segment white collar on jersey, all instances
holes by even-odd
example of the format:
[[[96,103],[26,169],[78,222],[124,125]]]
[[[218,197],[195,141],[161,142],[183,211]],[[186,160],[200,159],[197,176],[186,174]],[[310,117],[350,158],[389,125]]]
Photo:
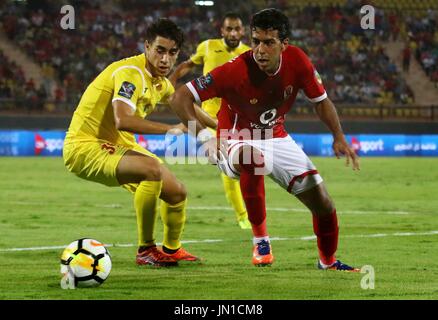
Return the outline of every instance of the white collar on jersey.
[[[272,77],[273,76],[277,75],[279,72],[282,66],[282,54],[281,52],[279,66],[275,73],[273,74],[267,74],[267,75]],[[255,62],[256,60],[254,51],[252,55],[254,60]]]

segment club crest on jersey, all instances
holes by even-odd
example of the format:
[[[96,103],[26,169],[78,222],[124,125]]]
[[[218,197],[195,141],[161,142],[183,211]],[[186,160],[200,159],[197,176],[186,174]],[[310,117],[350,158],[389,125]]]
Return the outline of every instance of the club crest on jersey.
[[[130,83],[131,82],[124,81],[121,86],[118,92],[118,95],[122,96],[129,99],[132,97],[136,88],[134,84]]]
[[[209,73],[205,75],[197,78],[196,80],[195,78],[195,83],[196,87],[200,90],[204,90],[208,88],[207,87],[213,83],[213,79],[210,73]]]
[[[314,75],[318,83],[322,85],[322,81],[321,77],[317,71],[318,70],[314,70]]]
[[[250,100],[250,103],[254,105],[255,104],[259,101],[255,98],[254,98]]]
[[[286,100],[292,95],[293,91],[293,86],[291,85],[289,85],[285,88],[284,93],[284,100]]]

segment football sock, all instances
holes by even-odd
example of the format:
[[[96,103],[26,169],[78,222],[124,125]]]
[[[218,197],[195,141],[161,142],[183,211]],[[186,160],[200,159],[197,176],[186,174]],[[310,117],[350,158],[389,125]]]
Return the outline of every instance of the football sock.
[[[171,254],[175,253],[180,249],[175,249],[175,250],[167,248],[167,247],[163,245],[162,247],[162,251],[167,254]]]
[[[158,181],[142,181],[137,188],[134,195],[134,205],[137,219],[138,239],[138,243],[139,247],[149,247],[155,244],[154,234],[154,230],[157,213],[157,206],[162,185],[162,180]]]
[[[238,221],[247,218],[247,213],[240,188],[239,180],[233,179],[222,173],[221,175],[224,187],[226,197],[228,201],[232,206],[234,210]]]
[[[269,236],[266,236],[262,237],[253,237],[253,245],[256,245],[257,244],[263,240],[268,241],[266,242],[270,242]]]
[[[251,223],[254,236],[259,237],[267,236],[266,219],[265,197],[264,176],[255,174],[255,169],[265,166],[262,161],[255,162],[251,160],[251,163],[247,164],[241,162],[240,183],[241,190],[248,214],[248,218]]]
[[[317,237],[317,243],[320,259],[323,265],[331,265],[336,261],[335,257],[335,253],[337,249],[338,239],[338,234],[339,232],[336,211],[335,209],[330,215],[317,216],[316,214],[312,213],[313,222],[313,226],[314,232]]]
[[[182,246],[180,241],[182,232],[185,224],[186,216],[186,210],[187,198],[185,200],[173,205],[165,202],[166,201],[161,201],[161,208],[160,212],[162,221],[164,226],[163,243],[163,247],[166,247],[167,249],[176,250]]]

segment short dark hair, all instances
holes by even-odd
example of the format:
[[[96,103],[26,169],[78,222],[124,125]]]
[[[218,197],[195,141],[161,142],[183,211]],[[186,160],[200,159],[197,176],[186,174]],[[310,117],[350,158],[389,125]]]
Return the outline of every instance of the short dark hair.
[[[176,44],[178,48],[182,48],[181,47],[184,41],[184,35],[181,29],[172,21],[166,18],[160,18],[149,26],[146,32],[146,39],[150,44],[155,40],[157,36],[161,36],[161,37],[173,40]]]
[[[278,31],[279,39],[282,41],[289,37],[290,25],[287,16],[277,9],[273,8],[267,8],[269,9],[264,9],[256,13],[252,16],[250,26],[251,30],[255,30],[256,27],[264,30],[268,30],[270,29]]]
[[[238,19],[242,21],[243,22],[242,16],[238,13],[234,12],[229,12],[225,13],[225,14],[222,19],[222,27],[226,19]]]

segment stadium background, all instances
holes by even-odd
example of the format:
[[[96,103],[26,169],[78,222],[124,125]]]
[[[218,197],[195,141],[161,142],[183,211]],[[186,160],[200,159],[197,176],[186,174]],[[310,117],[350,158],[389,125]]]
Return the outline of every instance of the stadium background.
[[[221,16],[230,9],[239,12],[247,25],[251,13],[268,6],[278,7],[287,13],[292,23],[291,42],[301,47],[308,53],[322,77],[329,96],[336,104],[346,133],[361,155],[438,155],[436,138],[428,135],[438,133],[438,67],[437,1],[369,1],[323,0],[310,2],[304,1],[216,1],[213,6],[197,6],[193,0],[173,1],[71,1],[75,11],[75,29],[62,30],[60,9],[67,1],[2,1],[0,41],[1,68],[0,73],[0,155],[60,155],[60,148],[53,149],[53,139],[60,141],[83,91],[91,80],[112,61],[143,51],[143,31],[154,18],[165,16],[174,20],[184,29],[186,41],[178,62],[188,58],[201,40],[220,36]],[[289,132],[306,134],[327,133],[326,128],[316,118],[312,108],[300,94],[286,124]],[[326,136],[316,136],[312,139],[302,139],[296,135],[297,140],[311,155],[330,155]],[[362,30],[360,7],[368,3],[375,7],[375,29]],[[178,121],[164,105],[151,118],[173,124]],[[12,129],[36,131],[58,129],[62,133],[40,132],[32,136],[26,133],[3,131]],[[202,72],[198,68],[183,79],[181,83]],[[153,145],[160,137],[143,137],[145,146],[150,139]],[[153,150],[163,156],[167,144],[160,142],[162,148]],[[361,141],[364,146],[375,146],[361,151]],[[248,29],[244,41],[248,44]],[[19,148],[15,141],[23,141]],[[368,137],[359,134],[375,134]]]
[[[15,156],[36,156],[27,164],[5,157],[0,159],[2,166],[2,181],[16,181],[5,173],[18,169],[26,173],[17,185],[10,188],[5,182],[2,203],[2,234],[7,234],[7,215],[21,210],[21,201],[46,196],[39,193],[21,193],[20,188],[29,184],[36,189],[45,187],[39,183],[29,182],[28,178],[35,176],[44,180],[49,178],[33,168],[46,168],[38,157],[61,155],[62,141],[73,112],[84,88],[109,62],[141,52],[143,40],[142,36],[149,23],[158,17],[169,17],[182,27],[186,35],[186,42],[179,58],[180,62],[188,58],[201,40],[219,36],[221,17],[227,11],[238,11],[248,26],[250,14],[266,7],[277,7],[288,15],[292,24],[291,42],[301,47],[308,53],[321,75],[329,96],[335,102],[347,137],[361,156],[438,156],[438,0],[378,0],[372,1],[344,0],[214,1],[214,6],[199,6],[193,0],[60,1],[2,1],[0,6],[0,155]],[[389,188],[366,184],[373,196],[356,205],[361,210],[383,208],[388,204],[388,210],[416,210],[430,213],[436,211],[436,202],[431,199],[429,186],[437,186],[430,181],[436,169],[436,159],[402,158],[395,166],[393,160],[379,158],[374,162],[364,162],[366,167],[376,170],[387,165],[399,171],[382,173],[376,180],[392,183],[395,190],[404,186],[410,186],[419,176],[422,183],[410,196],[427,205],[423,208],[405,200],[404,191],[379,199]],[[286,128],[310,155],[331,156],[331,139],[326,128],[318,120],[311,106],[301,95],[287,118]],[[170,142],[163,136],[138,136],[141,143],[162,156]],[[360,8],[366,4],[374,5],[375,10],[375,30],[363,30],[360,26]],[[60,26],[60,7],[70,3],[75,9],[75,30],[63,30]],[[176,124],[179,120],[164,106],[160,106],[150,119]],[[380,220],[394,227],[401,226],[410,232],[414,223],[391,222],[387,216]],[[418,220],[426,233],[434,228],[434,222],[423,217]],[[195,195],[199,188],[188,173],[184,177],[184,169],[179,169]],[[91,205],[80,208],[85,213],[101,210]],[[346,178],[344,188],[350,188],[350,183],[362,183],[357,179]],[[198,68],[184,78],[181,83],[202,71]],[[436,297],[436,289],[423,290],[429,294],[426,298]],[[3,238],[1,245],[2,250],[12,246]],[[330,180],[330,171],[322,161],[321,166]],[[283,201],[274,195],[270,203]],[[29,208],[29,219],[37,219]],[[405,297],[416,297],[412,290]],[[436,268],[427,271],[436,276]],[[342,200],[348,203],[348,196],[343,195]],[[423,283],[434,283],[429,277]],[[244,42],[248,43],[248,28]],[[198,220],[196,211],[192,223]],[[397,177],[400,172],[407,180]],[[7,289],[2,298],[9,297]],[[418,243],[429,242],[420,238]],[[423,176],[419,169],[427,170]],[[197,197],[202,200],[201,189]],[[48,204],[47,214],[52,212]]]

